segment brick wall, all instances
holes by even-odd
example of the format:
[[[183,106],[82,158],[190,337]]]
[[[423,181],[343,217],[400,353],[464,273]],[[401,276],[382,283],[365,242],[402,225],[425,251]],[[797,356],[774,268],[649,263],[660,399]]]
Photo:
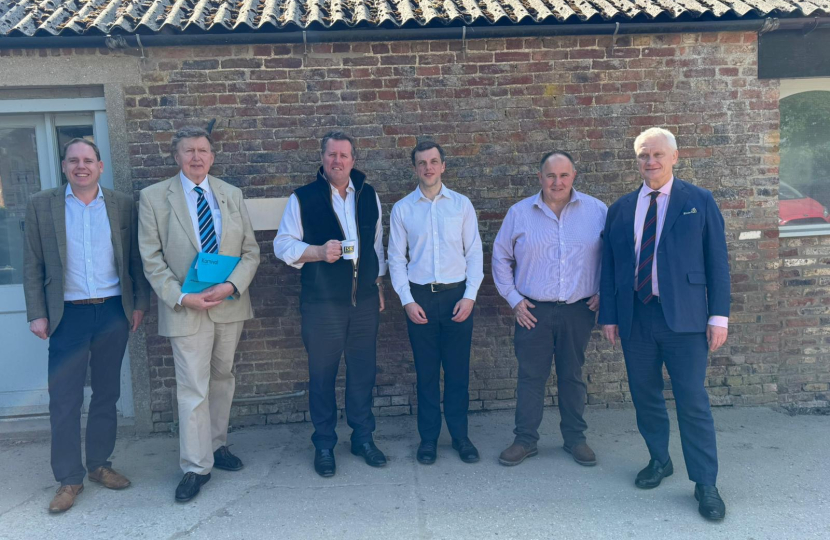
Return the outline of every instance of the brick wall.
[[[516,363],[512,347],[512,313],[497,294],[488,268],[492,242],[508,206],[538,190],[534,169],[541,154],[557,146],[573,153],[580,168],[576,187],[610,204],[639,184],[631,149],[634,137],[647,126],[662,125],[674,131],[682,150],[677,175],[713,191],[726,218],[734,291],[729,344],[712,358],[708,384],[715,405],[776,403],[780,390],[787,389],[787,399],[799,399],[809,387],[788,394],[801,373],[775,385],[779,369],[779,244],[777,232],[777,82],[756,79],[756,34],[728,33],[622,37],[572,37],[468,41],[465,53],[459,41],[313,44],[304,55],[301,44],[149,49],[141,64],[143,85],[125,88],[133,183],[136,191],[177,172],[166,151],[173,130],[187,124],[203,124],[216,117],[217,158],[212,173],[242,188],[247,197],[283,197],[310,180],[319,163],[318,138],[330,128],[340,127],[358,138],[359,168],[365,171],[383,201],[386,232],[391,205],[415,186],[407,156],[419,137],[432,137],[448,149],[447,185],[469,196],[478,212],[485,253],[485,279],[476,305],[471,382],[471,409],[511,408],[515,405]],[[307,388],[306,356],[300,338],[298,306],[299,273],[275,261],[270,245],[274,232],[259,233],[263,257],[252,295],[256,318],[246,324],[238,352],[237,397],[250,400],[234,408],[235,424],[307,420],[307,398],[268,399],[269,394],[299,392]],[[414,375],[403,311],[391,288],[387,287],[387,311],[382,314],[375,404],[379,415],[408,414],[415,408]],[[621,355],[596,336],[590,344],[586,369],[590,405],[616,407],[630,402]],[[171,391],[174,385],[171,351],[165,338],[149,337],[155,429],[170,430],[173,417]],[[806,331],[784,342],[800,350],[792,357],[795,370],[820,353],[806,354],[805,340],[822,338]],[[147,335],[155,335],[155,314],[147,318]],[[782,314],[788,325],[803,313]],[[555,401],[555,386],[550,386],[550,403]]]
[[[792,412],[801,412],[807,410],[827,411],[830,406],[830,296],[830,236],[802,238],[786,238],[781,241],[781,257],[782,261],[781,278],[782,287],[779,302],[779,313],[782,321],[781,340],[781,362],[777,379],[781,405]]]

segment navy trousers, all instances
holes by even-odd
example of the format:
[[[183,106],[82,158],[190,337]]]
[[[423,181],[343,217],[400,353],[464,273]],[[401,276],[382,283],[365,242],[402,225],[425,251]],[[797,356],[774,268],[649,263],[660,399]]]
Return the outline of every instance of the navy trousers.
[[[646,443],[651,457],[664,464],[669,458],[669,419],[663,393],[664,385],[662,368],[664,364],[669,374],[675,400],[682,447],[689,479],[697,483],[715,486],[718,468],[715,430],[708,395],[704,386],[708,355],[708,345],[705,333],[676,333],[668,327],[659,301],[655,298],[647,305],[635,298],[632,330],[629,338],[621,340],[632,398],[636,411],[638,428]]]
[[[333,449],[337,442],[336,426],[337,422],[337,408],[335,390],[335,383],[341,359],[345,353],[346,373],[345,406],[348,425],[353,429],[351,444],[361,444],[371,441],[375,426],[375,420],[372,411],[373,391],[376,373],[376,346],[379,322],[379,298],[376,294],[356,304],[308,303],[301,304],[302,325],[302,338],[308,354],[309,372],[309,411],[315,431],[312,436],[312,441],[316,449]]]
[[[120,395],[120,377],[122,361],[128,340],[130,324],[125,316],[120,295],[97,305],[76,305],[66,302],[62,319],[49,340],[48,380],[51,439],[51,464],[55,478],[62,485],[76,485],[82,483],[86,472],[82,463],[81,440],[81,417],[87,368],[91,367],[91,381],[92,395],[87,418],[86,443],[86,469],[92,471],[101,466],[111,466],[109,459],[114,449],[117,429],[116,403]]]
[[[412,297],[424,311],[428,322],[422,325],[415,324],[407,318],[408,333],[413,352],[417,378],[418,418],[418,429],[421,439],[426,441],[437,440],[441,430],[441,409],[440,374],[442,366],[444,371],[444,415],[451,438],[462,439],[468,437],[469,381],[469,369],[473,321],[473,313],[462,323],[452,322],[454,306],[461,300],[466,289],[463,285],[452,289],[434,293],[416,286],[411,288]]]

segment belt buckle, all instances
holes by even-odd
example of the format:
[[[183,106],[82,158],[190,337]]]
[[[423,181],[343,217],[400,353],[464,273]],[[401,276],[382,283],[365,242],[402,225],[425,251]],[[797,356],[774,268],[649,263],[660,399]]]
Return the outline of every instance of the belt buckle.
[[[439,292],[434,289],[435,283],[430,283],[430,289],[432,293]]]

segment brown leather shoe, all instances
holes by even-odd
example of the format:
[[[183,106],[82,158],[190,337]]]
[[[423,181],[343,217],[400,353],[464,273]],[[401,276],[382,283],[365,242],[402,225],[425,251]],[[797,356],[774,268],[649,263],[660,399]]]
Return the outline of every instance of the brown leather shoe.
[[[575,462],[584,466],[592,466],[596,465],[597,461],[595,453],[592,450],[585,442],[574,445],[573,447],[563,446],[564,450],[570,454],[571,454]]]
[[[89,479],[94,482],[102,484],[105,487],[115,490],[125,489],[131,485],[131,481],[111,468],[103,466],[89,473]]]
[[[523,462],[526,458],[534,456],[538,454],[537,448],[535,445],[529,448],[526,447],[518,443],[514,443],[500,454],[499,459],[499,463],[506,466],[514,466]]]
[[[58,490],[55,496],[49,506],[49,513],[60,513],[64,512],[73,506],[76,497],[85,489],[83,483],[78,485],[62,485]]]

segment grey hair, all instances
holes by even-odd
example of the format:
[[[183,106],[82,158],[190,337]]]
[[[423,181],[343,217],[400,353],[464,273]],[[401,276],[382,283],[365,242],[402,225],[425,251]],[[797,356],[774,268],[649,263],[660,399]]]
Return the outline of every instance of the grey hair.
[[[656,127],[652,127],[640,133],[636,138],[633,145],[636,154],[638,148],[646,139],[657,136],[661,136],[665,138],[669,144],[673,151],[677,151],[677,143],[674,134],[664,128]]]
[[[325,134],[321,140],[321,154],[325,153],[327,144],[329,140],[348,141],[351,146],[352,159],[357,159],[356,148],[353,138],[344,132],[334,130],[336,131],[331,131]]]
[[[180,142],[185,139],[192,138],[206,138],[209,143],[212,153],[213,151],[213,141],[210,133],[206,129],[195,126],[187,126],[178,130],[173,137],[171,141],[171,147],[170,149],[171,155],[175,157]]]

